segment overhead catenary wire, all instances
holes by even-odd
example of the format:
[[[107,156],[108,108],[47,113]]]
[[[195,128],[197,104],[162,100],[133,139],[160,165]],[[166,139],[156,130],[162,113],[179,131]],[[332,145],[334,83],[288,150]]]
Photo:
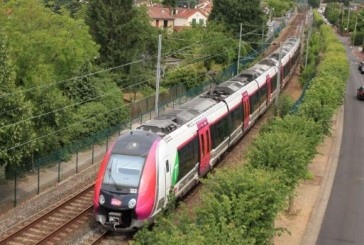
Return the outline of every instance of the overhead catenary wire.
[[[70,78],[57,81],[45,84],[34,86],[27,88],[21,89],[15,92],[11,93],[5,93],[1,95],[0,94],[0,99],[4,98],[5,97],[13,95],[21,92],[26,93],[35,89],[51,87],[52,86],[62,84],[62,83],[70,81],[84,78],[92,76],[106,72],[118,69],[126,66],[135,64],[145,62],[146,59],[151,60],[157,56],[155,55],[147,58],[141,59],[127,63],[112,67],[108,68],[98,71],[76,76]],[[200,44],[198,43],[206,41],[209,43],[215,43],[213,42],[208,42],[208,40],[202,40],[199,42],[197,42],[180,49],[179,50],[170,52],[171,53],[164,54],[165,58],[179,53],[179,52],[176,51],[184,50],[188,48],[193,45]],[[219,42],[228,40],[233,38],[227,38],[229,39],[219,40],[218,40],[214,42]]]
[[[91,73],[79,76],[74,77],[69,79],[63,80],[65,81],[69,80],[68,81],[73,79],[86,77],[92,75],[93,75],[107,71],[109,71],[124,66],[141,62],[143,60],[140,60],[132,62],[126,64],[115,67],[109,68],[104,70]],[[210,59],[217,56],[222,54],[223,53],[228,52],[226,51],[223,52],[205,57],[196,61],[196,62],[200,62],[204,60]],[[46,85],[41,85],[41,87],[52,86],[49,84],[44,84]],[[44,135],[33,140],[36,140],[44,137],[47,135]],[[205,76],[205,74],[201,76],[193,79],[191,80],[195,80],[203,76]],[[56,133],[63,130],[64,129],[60,129],[56,131],[53,132]],[[222,41],[231,40],[232,40],[232,38],[229,38],[224,40]],[[169,55],[172,55],[177,53],[179,52],[173,52]],[[62,110],[61,109],[63,108],[59,108],[54,111]],[[17,144],[19,147],[25,144]],[[187,49],[185,47],[184,48],[179,50],[179,51]],[[135,86],[136,86],[135,83],[134,85],[130,85],[130,87]],[[14,148],[12,147],[13,148],[9,148],[6,150],[10,150]],[[193,63],[186,66],[187,67],[191,65],[193,65]],[[52,112],[48,112],[44,114],[48,114]],[[28,141],[30,142],[26,142],[24,143],[29,143],[33,141]],[[39,115],[36,117],[40,117],[42,115]],[[64,128],[68,128],[71,126],[68,126]],[[70,105],[69,105],[65,108],[70,107]],[[183,83],[186,83],[190,81],[187,81]],[[201,42],[204,41],[206,40],[201,40]],[[28,88],[27,90],[31,89],[32,88]],[[109,112],[113,111],[114,110],[110,110]],[[61,82],[60,80],[58,83]],[[106,92],[104,95],[107,94]],[[83,122],[82,120],[80,123]],[[221,42],[221,40],[218,41]],[[99,96],[98,96],[96,97],[101,97]],[[91,99],[90,99],[88,100],[93,100]],[[121,105],[120,109],[122,107]],[[49,135],[51,134],[46,134]],[[1,95],[0,97],[1,99]]]
[[[1,95],[0,98],[1,99],[8,96],[13,95],[17,93],[24,92],[28,92],[35,89],[51,87],[51,86],[60,84],[65,82],[79,79],[91,76],[105,72],[120,68],[125,66],[135,64],[145,60],[139,60],[137,61],[136,61],[114,67],[109,68],[99,71],[82,75],[71,77],[71,78],[58,81],[46,84],[30,87],[32,88],[27,88],[20,90],[17,91],[13,93],[9,93]],[[173,55],[178,54],[182,51],[189,48],[194,45],[198,44],[202,42],[207,40],[202,40],[199,42],[197,42],[180,49],[169,53],[164,57],[168,57]],[[31,106],[30,104],[24,106],[5,111],[0,112],[0,116],[6,113],[12,112],[18,110],[20,109],[18,108],[25,108]],[[220,40],[212,42],[208,42],[209,44],[219,42],[230,40],[233,38],[228,38],[226,39]],[[138,75],[131,77],[125,78],[125,80],[141,76],[143,75]],[[153,78],[146,80],[145,83],[152,80]],[[135,85],[130,85],[130,87],[138,85],[139,84],[133,84]],[[148,58],[152,60],[153,57]],[[126,88],[121,88],[124,89]]]
[[[88,99],[84,101],[79,102],[69,105],[50,111],[34,116],[28,118],[23,120],[18,121],[14,123],[7,124],[0,127],[0,129],[6,128],[20,124],[24,122],[39,118],[43,117],[55,112],[62,111],[68,108],[76,106],[84,103],[85,102],[93,101],[94,100],[105,96],[110,94],[114,92],[115,91],[112,92],[103,94],[103,95],[96,96],[92,98]],[[197,60],[196,62],[199,62],[210,59],[227,52],[228,51],[224,51],[216,54],[205,57],[202,59]],[[182,68],[188,67],[194,64],[194,63],[187,65],[184,67]],[[141,84],[145,83],[145,81],[140,83]],[[132,85],[130,86],[134,86],[136,85]]]

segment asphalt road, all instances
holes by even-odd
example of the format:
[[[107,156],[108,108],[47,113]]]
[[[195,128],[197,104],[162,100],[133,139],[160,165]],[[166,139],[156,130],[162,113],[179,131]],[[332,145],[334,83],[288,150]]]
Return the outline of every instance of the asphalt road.
[[[342,141],[337,169],[329,200],[316,244],[319,245],[331,245],[364,244],[364,101],[358,101],[355,96],[356,90],[359,86],[364,85],[364,75],[360,74],[357,67],[359,60],[352,54],[353,48],[349,46],[347,49],[347,54],[350,65],[350,78],[347,83],[344,107],[345,108]],[[347,39],[343,40],[345,44]]]

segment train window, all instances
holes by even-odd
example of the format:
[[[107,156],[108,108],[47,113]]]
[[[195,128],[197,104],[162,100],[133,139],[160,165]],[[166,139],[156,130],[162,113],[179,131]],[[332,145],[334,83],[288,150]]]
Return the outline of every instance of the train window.
[[[259,109],[258,108],[259,100],[258,102],[259,94],[256,90],[256,93],[252,95],[249,97],[250,107],[250,113],[253,114],[255,110]]]
[[[260,104],[262,104],[266,102],[267,98],[267,90],[268,92],[267,88],[267,84],[264,84],[260,89]]]
[[[272,90],[272,92],[276,90],[277,86],[277,75],[275,75],[275,76],[271,78]]]
[[[283,71],[284,75],[284,77],[285,79],[288,74],[290,70],[289,67],[289,61],[284,67],[284,73]]]
[[[243,107],[241,103],[239,106],[230,112],[230,116],[231,126],[231,132],[240,126],[243,121]]]
[[[212,145],[213,148],[216,148],[229,134],[229,130],[228,117],[225,117],[223,118],[211,126]]]
[[[205,144],[204,137],[203,133],[200,137],[201,147],[201,156],[203,157],[205,154]]]
[[[211,149],[210,144],[209,130],[206,131],[207,145],[207,152],[210,152]]]
[[[133,156],[124,155],[118,154],[112,154],[108,163],[103,180],[103,184],[114,185],[117,189],[117,186],[133,187],[134,188],[138,187],[142,169],[145,161],[145,157]]]
[[[179,165],[179,169],[178,180],[182,179],[187,173],[193,169],[195,165],[198,161],[199,154],[198,151],[198,138],[196,137],[193,139],[188,143],[180,149],[178,149]]]

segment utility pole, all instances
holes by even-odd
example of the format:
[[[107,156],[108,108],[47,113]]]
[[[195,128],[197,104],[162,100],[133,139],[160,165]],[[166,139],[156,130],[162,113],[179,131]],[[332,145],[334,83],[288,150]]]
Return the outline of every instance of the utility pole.
[[[353,42],[353,46],[355,46],[356,31],[357,27],[357,23],[358,15],[356,15],[355,25],[354,29]]]
[[[280,47],[279,52],[278,68],[277,79],[276,98],[275,102],[276,112],[278,116],[278,108],[279,110],[278,105],[279,107],[278,101],[280,90],[280,86],[281,86],[280,82],[281,78],[281,66],[282,50],[282,44],[283,43],[279,42]]]
[[[263,47],[265,39],[264,41],[264,39],[265,29],[264,31],[265,27],[264,29],[265,25],[263,20],[263,24],[262,35],[262,43],[261,47]]]
[[[163,35],[159,34],[158,49],[157,67],[156,76],[156,87],[155,104],[155,116],[156,118],[159,114],[158,107],[159,109],[159,101],[158,103],[159,97],[159,86],[160,80],[161,64],[161,52],[162,40],[162,36]]]
[[[240,23],[240,28],[239,43],[238,54],[237,67],[237,71],[236,75],[237,74],[239,73],[240,57],[241,47],[242,31],[242,23]]]
[[[349,34],[349,27],[350,13],[350,0],[349,2],[348,13],[347,26],[347,31]]]
[[[306,70],[308,59],[309,44],[311,33],[311,25],[309,25],[308,38],[307,36],[306,49],[305,62],[305,66],[304,66]]]
[[[341,35],[343,32],[343,20],[345,12],[344,9],[344,5],[342,2],[341,7],[341,25],[340,27],[341,31]]]

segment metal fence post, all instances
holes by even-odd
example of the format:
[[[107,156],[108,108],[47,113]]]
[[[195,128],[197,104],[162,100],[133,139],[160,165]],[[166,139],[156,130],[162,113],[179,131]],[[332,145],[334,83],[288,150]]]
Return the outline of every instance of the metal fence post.
[[[15,170],[14,187],[14,207],[16,207],[17,203],[17,173]]]
[[[76,154],[76,173],[78,173],[78,168],[79,156],[79,152],[77,149]]]
[[[58,182],[60,182],[60,175],[61,165],[60,167],[61,163],[61,158],[58,162]]]
[[[106,139],[106,151],[107,153],[109,142],[109,136],[110,134],[109,131]]]
[[[93,142],[92,149],[92,166],[94,163],[94,145],[95,145]]]
[[[39,196],[40,190],[40,166],[38,162],[37,169],[37,173],[38,177],[37,184],[37,193]]]

